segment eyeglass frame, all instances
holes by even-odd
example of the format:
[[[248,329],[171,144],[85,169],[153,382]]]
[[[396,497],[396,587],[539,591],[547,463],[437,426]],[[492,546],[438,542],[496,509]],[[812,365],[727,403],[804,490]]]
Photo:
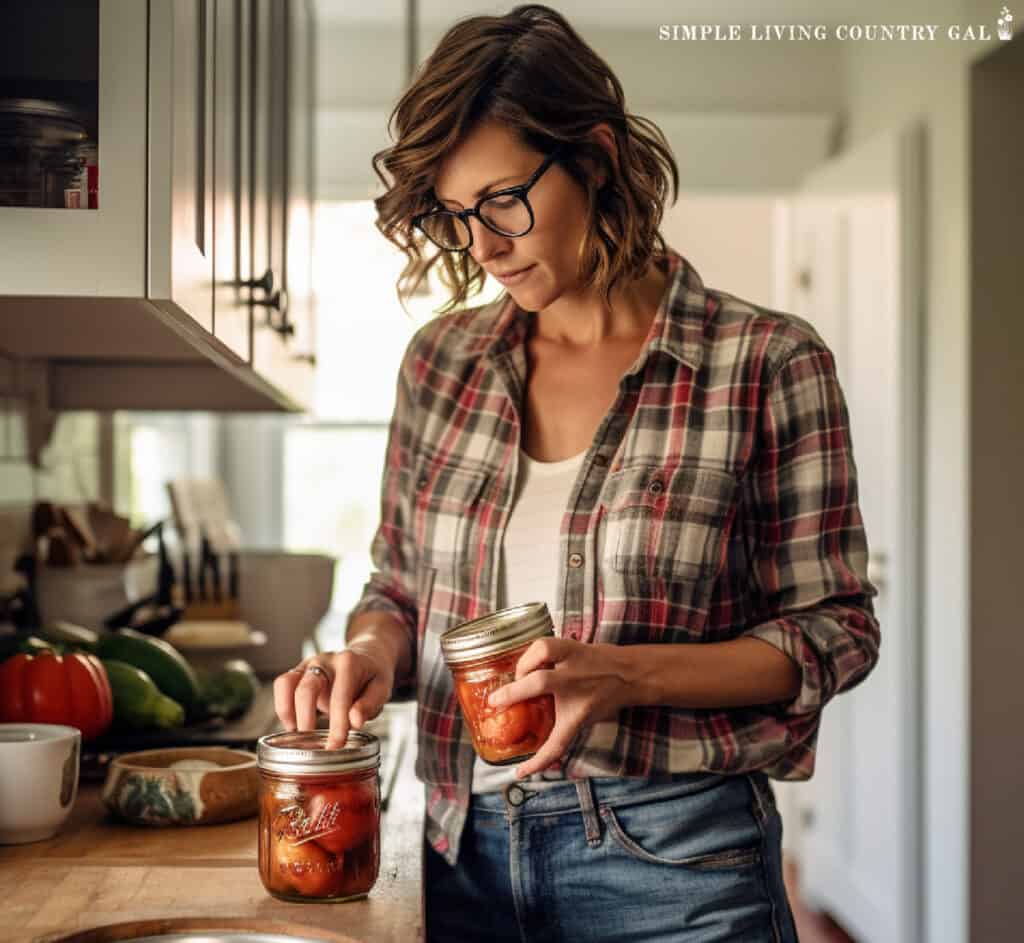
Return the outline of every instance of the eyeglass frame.
[[[468,218],[475,216],[487,229],[506,238],[518,238],[526,235],[534,228],[535,220],[533,209],[528,198],[528,192],[539,180],[544,173],[565,150],[565,142],[560,142],[525,183],[504,188],[486,194],[479,198],[473,207],[461,210],[452,210],[439,204],[439,208],[414,216],[410,224],[417,229],[432,243],[443,251],[454,252],[466,252],[472,247],[474,238],[473,231]],[[529,225],[523,232],[513,235],[498,230],[485,219],[479,212],[481,206],[486,202],[495,198],[508,195],[514,195],[521,199],[527,210],[530,220]],[[459,218],[469,232],[469,242],[465,247],[451,248],[439,244],[422,228],[421,221],[427,217],[444,213]]]

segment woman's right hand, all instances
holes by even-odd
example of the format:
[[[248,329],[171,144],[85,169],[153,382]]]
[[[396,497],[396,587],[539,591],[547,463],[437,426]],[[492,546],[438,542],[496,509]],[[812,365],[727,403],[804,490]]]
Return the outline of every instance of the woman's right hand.
[[[373,647],[356,643],[343,651],[322,653],[303,660],[300,664],[275,678],[273,688],[276,713],[286,730],[315,730],[318,712],[326,713],[329,719],[328,750],[344,746],[350,728],[360,729],[366,721],[377,716],[392,694],[395,669],[386,656]]]

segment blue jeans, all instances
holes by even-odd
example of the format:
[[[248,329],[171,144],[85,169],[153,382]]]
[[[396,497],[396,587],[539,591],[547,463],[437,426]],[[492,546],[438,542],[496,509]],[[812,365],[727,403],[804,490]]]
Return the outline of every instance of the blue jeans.
[[[499,943],[610,942],[619,943],[742,941],[746,943],[795,943],[797,936],[783,881],[781,862],[782,825],[768,777],[758,770],[748,774],[687,773],[656,780],[595,778],[535,791],[516,783],[497,793],[474,796],[455,869],[428,845],[425,849],[426,940],[430,943]]]

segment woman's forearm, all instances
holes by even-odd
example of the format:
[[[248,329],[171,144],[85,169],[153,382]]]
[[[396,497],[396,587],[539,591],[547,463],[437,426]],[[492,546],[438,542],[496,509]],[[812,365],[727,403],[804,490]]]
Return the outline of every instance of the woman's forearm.
[[[403,623],[396,617],[380,610],[371,610],[359,614],[352,618],[347,628],[346,637],[346,647],[374,651],[385,657],[394,668],[394,675],[397,682],[407,679],[412,671],[412,656],[409,634]]]
[[[623,660],[623,672],[631,687],[637,691],[635,704],[662,705],[689,708],[723,708],[789,701],[799,693],[802,680],[801,669],[792,659],[766,642],[756,638],[740,638],[723,642],[694,644],[616,646]]]

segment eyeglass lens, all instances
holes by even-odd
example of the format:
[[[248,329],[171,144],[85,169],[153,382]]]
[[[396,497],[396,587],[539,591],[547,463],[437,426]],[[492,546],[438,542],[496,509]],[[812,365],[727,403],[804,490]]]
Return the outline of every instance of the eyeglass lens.
[[[505,195],[484,201],[480,206],[480,215],[488,225],[504,235],[515,236],[526,232],[530,226],[530,214],[526,205],[520,197],[513,195]],[[430,238],[446,248],[461,248],[469,245],[471,233],[467,224],[454,214],[441,212],[424,217],[421,222],[421,226]]]

